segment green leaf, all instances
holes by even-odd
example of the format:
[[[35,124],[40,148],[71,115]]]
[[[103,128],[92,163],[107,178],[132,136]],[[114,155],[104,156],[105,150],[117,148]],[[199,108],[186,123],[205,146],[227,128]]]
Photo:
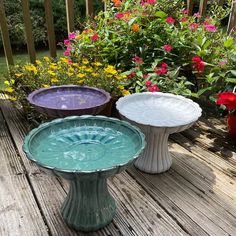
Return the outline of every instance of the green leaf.
[[[235,83],[236,85],[236,78],[226,78],[226,82]]]
[[[158,11],[155,13],[155,17],[156,16],[160,18],[166,18],[167,16],[168,15],[164,12],[162,11]]]
[[[136,21],[137,17],[132,18],[130,21],[129,19],[128,25],[130,26]]]
[[[201,89],[197,92],[197,96],[200,96],[207,91],[211,90],[212,88],[213,87],[208,87],[206,88]]]
[[[230,72],[235,78],[236,76],[236,70],[230,70]]]
[[[224,46],[227,48],[231,47],[233,45],[234,41],[232,38],[228,38],[224,43]]]

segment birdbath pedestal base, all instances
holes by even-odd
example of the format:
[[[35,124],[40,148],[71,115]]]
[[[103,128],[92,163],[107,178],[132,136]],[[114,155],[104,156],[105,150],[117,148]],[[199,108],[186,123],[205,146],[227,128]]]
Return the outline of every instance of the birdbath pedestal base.
[[[97,178],[92,180],[88,178],[75,177],[77,178],[69,181],[70,183],[70,187],[69,192],[62,206],[61,211],[62,216],[66,223],[71,227],[77,230],[88,231],[92,231],[97,230],[103,227],[111,222],[115,214],[116,208],[115,201],[108,191],[106,178]]]
[[[150,132],[148,132],[142,131],[145,133],[147,144],[147,146],[140,158],[136,160],[134,165],[139,169],[142,171],[153,174],[165,172],[166,171],[171,167],[172,163],[172,158],[168,149],[168,140],[169,134],[163,133],[158,133],[152,132],[150,129]]]

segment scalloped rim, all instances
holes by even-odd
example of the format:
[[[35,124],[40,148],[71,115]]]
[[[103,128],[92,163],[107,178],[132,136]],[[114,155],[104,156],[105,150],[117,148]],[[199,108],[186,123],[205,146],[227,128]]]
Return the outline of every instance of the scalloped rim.
[[[37,128],[34,129],[30,131],[26,137],[25,137],[23,145],[23,150],[26,154],[28,158],[29,159],[34,162],[38,165],[47,169],[64,173],[88,174],[99,172],[109,171],[118,168],[128,165],[132,162],[137,159],[146,146],[145,136],[139,128],[130,124],[131,123],[115,118],[113,118],[102,116],[82,115],[84,116],[72,116],[64,118],[60,118],[53,120],[53,121],[42,124]],[[63,169],[58,168],[46,165],[42,163],[35,159],[34,158],[29,149],[30,144],[35,135],[40,132],[44,129],[52,125],[60,123],[65,121],[76,120],[82,120],[90,118],[88,119],[95,119],[97,118],[103,120],[108,120],[116,122],[123,124],[127,127],[137,132],[141,139],[141,146],[140,150],[136,153],[130,161],[108,168],[91,170],[89,171],[82,171]]]
[[[94,109],[97,108],[106,104],[110,101],[111,97],[110,93],[106,92],[105,90],[93,87],[86,86],[68,85],[63,85],[61,86],[52,86],[48,88],[41,88],[33,91],[33,92],[28,95],[27,99],[30,104],[34,106],[43,108],[53,110],[73,111],[80,110],[84,110],[94,108]],[[59,88],[84,88],[97,91],[105,95],[106,96],[106,100],[102,103],[100,105],[87,107],[85,108],[64,109],[51,107],[47,106],[43,106],[38,104],[33,101],[34,96],[38,95],[38,94],[47,90],[57,89],[61,89]]]
[[[172,128],[185,125],[196,122],[198,119],[202,114],[202,110],[200,106],[196,103],[191,100],[191,99],[183,97],[184,96],[179,95],[175,95],[170,93],[156,92],[145,92],[141,93],[136,93],[128,95],[124,97],[121,97],[116,103],[116,107],[120,114],[125,117],[129,120],[136,122],[138,124],[146,125],[151,126],[155,126],[150,123],[146,122],[139,123],[141,122],[134,117],[130,118],[123,114],[122,110],[122,106],[125,101],[128,101],[131,96],[134,97],[136,97],[146,95],[150,95],[158,97],[170,97],[179,99],[190,104],[195,108],[196,112],[196,117],[198,117],[191,120],[187,123],[185,123],[177,125],[156,126],[154,127],[169,128],[167,127]]]

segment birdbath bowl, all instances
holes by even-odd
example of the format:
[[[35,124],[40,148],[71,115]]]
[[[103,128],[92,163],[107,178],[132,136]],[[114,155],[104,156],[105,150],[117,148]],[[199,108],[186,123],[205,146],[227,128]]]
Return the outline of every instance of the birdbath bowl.
[[[145,146],[145,139],[143,133],[137,128],[124,121],[113,118],[101,116],[72,116],[61,119],[57,119],[41,125],[37,128],[31,131],[26,137],[24,141],[23,149],[28,158],[45,170],[69,181],[70,185],[69,192],[62,206],[61,211],[62,216],[68,225],[78,230],[87,231],[92,231],[97,230],[111,222],[115,213],[116,206],[113,197],[109,194],[107,186],[107,178],[122,171],[137,158]]]
[[[110,97],[109,93],[105,92],[104,90],[91,87],[70,85],[65,86],[53,86],[48,88],[44,88],[33,91],[27,98],[31,105],[33,105],[37,111],[49,117],[55,118],[56,117],[63,117],[75,115],[96,115],[105,108],[106,104],[110,101]]]
[[[168,138],[170,134],[183,131],[193,125],[201,115],[201,109],[198,104],[182,96],[159,92],[155,93],[147,92],[142,93],[138,93],[123,97],[118,100],[116,104],[118,110],[122,118],[139,127],[146,136],[147,146],[142,155],[135,163],[136,168],[148,173],[161,173],[166,171],[171,167],[172,159],[168,149]]]

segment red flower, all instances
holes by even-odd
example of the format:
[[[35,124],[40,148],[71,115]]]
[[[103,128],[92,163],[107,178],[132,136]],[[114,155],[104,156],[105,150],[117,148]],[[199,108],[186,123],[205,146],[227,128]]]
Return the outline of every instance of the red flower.
[[[199,74],[204,72],[205,64],[203,60],[198,56],[194,56],[192,59],[193,64],[194,62],[193,69],[197,70]]]
[[[175,19],[174,19],[171,17],[167,17],[166,20],[166,22],[170,24],[174,24],[175,23]]]
[[[145,83],[147,87],[151,86],[152,84],[152,82],[150,81],[146,81],[146,83]]]
[[[180,20],[180,22],[184,22],[188,21],[188,18],[184,17],[183,16]]]
[[[225,105],[227,110],[234,109],[236,109],[236,94],[232,92],[225,92],[218,94],[218,101],[217,99],[216,104],[221,105],[219,104],[223,104]]]
[[[163,64],[162,62],[161,67],[167,68],[168,66],[168,64],[164,63]]]
[[[140,65],[144,63],[142,58],[141,58],[137,56],[136,55],[133,59],[132,57],[132,61],[137,65]]]
[[[196,23],[191,23],[188,25],[190,29],[195,30],[200,26]]]
[[[124,16],[124,14],[122,13],[116,13],[115,16],[117,19],[122,19]]]
[[[146,79],[148,78],[148,74],[143,74],[143,78]]]
[[[148,86],[147,88],[149,92],[159,92],[160,90],[160,88],[156,85],[150,85],[152,86]]]
[[[164,67],[159,68],[157,71],[156,69],[156,74],[158,75],[165,74],[167,71],[168,70]]]
[[[99,35],[97,34],[95,34],[91,36],[91,40],[94,42],[98,40],[99,39]]]
[[[166,52],[170,53],[168,52],[172,52],[170,51],[174,48],[170,45],[167,44],[163,46],[163,48]]]
[[[131,72],[127,77],[130,79],[136,76],[136,72]]]

